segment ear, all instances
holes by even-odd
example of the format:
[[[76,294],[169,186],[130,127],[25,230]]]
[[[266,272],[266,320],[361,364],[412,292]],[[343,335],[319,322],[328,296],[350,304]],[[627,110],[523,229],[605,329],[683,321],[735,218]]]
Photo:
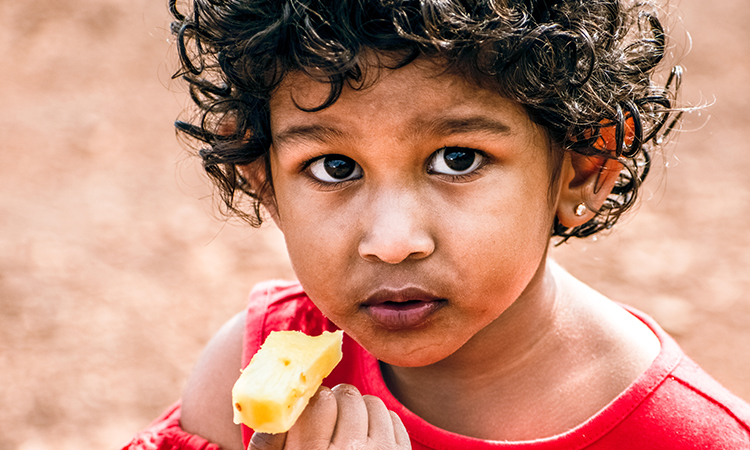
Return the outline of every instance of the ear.
[[[271,181],[269,177],[267,166],[264,158],[260,158],[252,163],[244,165],[237,165],[236,167],[240,174],[247,182],[251,190],[257,197],[261,205],[269,214],[272,219],[280,229],[281,227]]]
[[[564,226],[570,228],[582,225],[592,219],[602,206],[614,187],[623,166],[619,161],[601,156],[586,156],[568,151],[566,155],[561,176],[561,189],[558,201],[557,216],[560,223]],[[585,210],[578,205],[585,205]]]

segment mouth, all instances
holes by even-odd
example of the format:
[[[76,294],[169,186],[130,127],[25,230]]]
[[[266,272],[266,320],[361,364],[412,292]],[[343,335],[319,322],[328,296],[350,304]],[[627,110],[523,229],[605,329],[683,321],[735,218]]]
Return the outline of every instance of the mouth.
[[[432,314],[447,303],[447,299],[441,298],[418,288],[411,287],[403,289],[381,289],[371,294],[361,306],[365,312],[375,323],[384,328],[395,330],[416,327],[426,322]]]

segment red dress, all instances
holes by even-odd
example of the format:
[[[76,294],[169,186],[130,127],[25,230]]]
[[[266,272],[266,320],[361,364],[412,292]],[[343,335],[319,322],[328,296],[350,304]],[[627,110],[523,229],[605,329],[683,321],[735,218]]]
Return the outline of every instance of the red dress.
[[[388,408],[399,414],[410,435],[414,450],[463,450],[467,449],[508,450],[567,450],[576,449],[599,450],[625,450],[750,449],[750,406],[729,392],[703,371],[682,352],[677,343],[646,315],[628,308],[631,313],[651,328],[661,342],[661,351],[650,367],[609,405],[582,424],[560,435],[532,441],[487,441],[463,436],[445,431],[429,424],[402,406],[391,394],[384,383],[377,360],[345,334],[342,361],[323,384],[330,387],[343,382],[355,385],[362,393],[379,396]],[[294,329],[313,335],[336,328],[312,303],[297,282],[266,282],[256,287],[251,294],[246,323],[242,363],[244,367],[271,331]],[[219,448],[201,438],[187,434],[179,428],[179,402],[122,449],[143,450],[214,450]],[[252,431],[243,425],[243,442],[247,447]]]

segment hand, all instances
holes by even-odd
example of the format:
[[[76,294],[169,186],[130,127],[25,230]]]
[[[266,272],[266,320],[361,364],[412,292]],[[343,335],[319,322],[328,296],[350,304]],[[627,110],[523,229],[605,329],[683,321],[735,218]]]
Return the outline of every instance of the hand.
[[[330,389],[321,387],[315,395],[289,432],[275,435],[259,433],[253,435],[248,450],[406,450],[411,449],[408,433],[397,414],[388,410],[379,398],[368,395],[362,396],[355,386],[342,384]]]

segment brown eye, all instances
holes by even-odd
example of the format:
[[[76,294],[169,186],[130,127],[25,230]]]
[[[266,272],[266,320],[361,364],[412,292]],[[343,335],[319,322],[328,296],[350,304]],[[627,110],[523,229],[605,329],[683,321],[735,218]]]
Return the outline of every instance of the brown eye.
[[[466,148],[455,147],[441,148],[433,154],[427,168],[430,172],[448,175],[464,175],[473,172],[482,165],[484,158],[478,151]]]
[[[353,159],[340,155],[327,155],[312,162],[309,167],[310,172],[313,177],[322,182],[329,183],[335,183],[360,178],[362,174],[361,168]]]

